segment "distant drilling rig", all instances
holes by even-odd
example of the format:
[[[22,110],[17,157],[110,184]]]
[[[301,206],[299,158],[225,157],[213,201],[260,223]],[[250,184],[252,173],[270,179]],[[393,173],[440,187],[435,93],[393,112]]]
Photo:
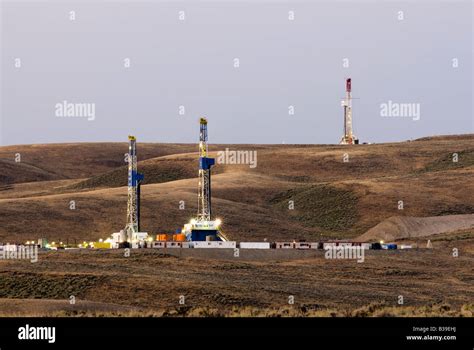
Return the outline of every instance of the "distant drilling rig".
[[[360,142],[353,133],[352,116],[352,106],[351,83],[351,77],[346,80],[346,94],[345,98],[342,102],[342,106],[344,107],[344,126],[343,135],[341,139],[340,144],[348,145],[349,144],[357,144]]]
[[[183,230],[186,235],[188,241],[196,241],[217,240],[228,241],[220,229],[221,220],[217,219],[213,221],[211,217],[211,168],[215,163],[215,158],[208,158],[208,145],[207,118],[200,118],[199,158],[198,200],[198,210],[196,218],[192,219],[189,223],[185,225]]]
[[[136,139],[133,135],[128,137],[129,142],[128,163],[128,189],[127,212],[127,216],[126,225],[124,230],[126,235],[126,241],[131,242],[141,239],[140,230],[140,188],[141,182],[144,178],[143,174],[137,172],[137,152]]]
[[[136,138],[133,136],[128,136],[129,144],[129,148],[127,156],[128,168],[127,208],[126,227],[119,232],[113,233],[110,239],[106,240],[112,242],[112,247],[117,248],[122,246],[127,247],[129,246],[133,248],[144,247],[145,242],[148,238],[148,232],[140,232],[140,190],[141,182],[144,178],[144,175],[138,172],[137,165],[137,151]]]

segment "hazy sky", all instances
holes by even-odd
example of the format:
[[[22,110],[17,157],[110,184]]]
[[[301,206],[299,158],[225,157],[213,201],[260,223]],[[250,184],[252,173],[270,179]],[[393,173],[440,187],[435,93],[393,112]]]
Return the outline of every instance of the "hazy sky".
[[[430,135],[474,132],[473,105],[473,1],[299,1],[183,1],[179,2],[137,1],[0,1],[1,5],[1,144],[104,141],[127,141],[127,134],[135,134],[140,142],[196,142],[198,135],[198,117],[208,116],[210,143],[337,143],[342,135],[343,112],[340,101],[344,95],[345,77],[352,77],[354,129],[361,141],[376,142],[405,140]],[[56,105],[64,102],[89,104],[95,108],[94,120],[78,117],[57,117]],[[381,115],[381,103],[410,103],[420,108],[419,121],[415,115],[401,117]],[[184,106],[184,115],[180,115],[180,106]],[[290,106],[294,106],[294,115],[290,115]]]

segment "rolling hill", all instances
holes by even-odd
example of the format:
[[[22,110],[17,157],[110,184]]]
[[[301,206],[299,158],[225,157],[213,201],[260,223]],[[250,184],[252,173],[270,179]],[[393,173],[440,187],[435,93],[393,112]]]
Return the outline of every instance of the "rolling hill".
[[[326,145],[211,145],[211,156],[224,149],[257,151],[257,163],[255,169],[245,165],[218,164],[214,169],[213,184],[213,214],[223,220],[225,233],[236,240],[277,240],[343,238],[357,237],[390,217],[436,217],[474,213],[474,135],[458,135],[454,136],[432,137],[406,142],[352,146]],[[79,241],[103,238],[123,227],[126,213],[126,170],[123,153],[127,152],[127,143],[75,143],[0,147],[0,165],[2,169],[0,177],[0,242],[18,242],[45,237],[51,240],[66,240]],[[195,213],[197,201],[197,146],[193,144],[144,144],[138,143],[139,170],[146,174],[142,190],[142,229],[151,233],[171,232],[182,227]],[[15,154],[21,154],[21,162],[15,162]],[[458,153],[458,161],[453,163],[453,153]],[[75,202],[75,210],[70,209],[71,200]],[[186,208],[179,209],[183,200]],[[344,162],[346,152],[349,160]],[[295,209],[290,209],[290,200]]]

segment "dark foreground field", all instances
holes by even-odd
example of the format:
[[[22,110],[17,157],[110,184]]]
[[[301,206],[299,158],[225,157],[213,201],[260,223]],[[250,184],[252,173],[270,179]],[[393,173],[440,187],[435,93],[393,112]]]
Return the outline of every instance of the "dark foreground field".
[[[325,260],[323,251],[240,251],[240,258],[233,257],[233,250],[132,250],[130,257],[125,257],[122,251],[66,251],[42,253],[37,263],[22,261],[0,261],[0,316],[21,315],[85,316],[104,315],[141,316],[181,315],[204,316],[214,315],[237,316],[328,316],[472,316],[474,312],[474,273],[472,267],[474,252],[474,233],[464,234],[466,239],[452,241],[442,237],[433,239],[434,248],[397,251],[368,251],[363,264],[352,260]],[[452,257],[453,248],[459,249],[459,257]],[[70,305],[70,296],[76,297],[76,304]],[[403,306],[397,303],[403,295]],[[288,302],[294,297],[294,305]],[[424,241],[418,241],[420,248]]]

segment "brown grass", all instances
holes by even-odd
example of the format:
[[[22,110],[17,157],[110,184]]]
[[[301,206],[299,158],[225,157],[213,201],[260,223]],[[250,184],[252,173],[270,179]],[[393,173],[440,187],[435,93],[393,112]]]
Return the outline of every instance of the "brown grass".
[[[472,316],[474,244],[470,230],[432,237],[434,249],[386,252],[369,252],[364,263],[325,260],[321,252],[274,252],[270,255],[246,252],[236,261],[231,252],[184,252],[133,251],[132,256],[126,259],[120,251],[76,251],[43,253],[36,265],[23,261],[0,261],[0,297],[10,300],[0,305],[0,315],[16,314],[66,316],[237,316]],[[258,150],[258,166],[254,170],[246,166],[216,165],[213,178],[213,214],[223,219],[225,234],[238,241],[317,240],[331,238],[354,238],[392,216],[423,217],[472,213],[474,206],[474,166],[471,159],[474,134],[401,143],[366,145],[351,147],[329,145],[212,145],[212,153],[225,148]],[[0,242],[22,242],[43,237],[53,240],[74,243],[105,238],[125,225],[126,195],[123,155],[127,150],[126,143],[11,146],[0,148],[0,157],[6,170],[0,180]],[[152,234],[176,231],[196,213],[196,145],[139,144],[139,170],[145,172],[146,181],[142,188],[142,229]],[[460,153],[459,163],[453,166],[445,160],[454,152]],[[64,305],[69,295],[76,295],[80,303],[75,306]],[[186,307],[177,306],[179,295],[186,295]],[[11,162],[16,151],[22,154],[22,163]],[[402,307],[396,303],[399,294],[404,295],[405,303]],[[421,247],[426,245],[426,238],[413,240]],[[288,200],[294,200],[295,210],[287,210]],[[397,210],[398,200],[404,200],[404,211]],[[349,163],[344,163],[341,158],[346,151],[350,157]],[[34,300],[28,305],[16,304],[12,301]],[[295,305],[287,305],[289,295],[295,296]],[[452,257],[453,248],[460,249],[459,258]],[[69,206],[72,199],[77,206],[74,211]],[[185,210],[179,208],[180,200],[185,202]]]
[[[254,149],[258,151],[258,167],[252,170],[247,166],[217,165],[214,170],[213,185],[214,214],[223,219],[226,233],[237,240],[285,240],[302,239],[313,240],[327,237],[344,238],[358,236],[385,219],[398,215],[418,217],[472,213],[474,206],[474,183],[468,180],[473,176],[474,168],[468,156],[472,150],[472,134],[459,137],[391,144],[361,145],[354,147],[320,145],[213,145],[210,150],[233,149]],[[70,180],[12,184],[10,178],[0,192],[0,241],[22,241],[45,237],[51,240],[95,240],[123,228],[126,208],[126,182],[123,154],[127,151],[125,143],[58,145],[12,146],[0,148],[0,157],[11,158],[15,151],[22,152],[22,163],[13,168],[11,176],[19,181],[33,181],[21,177],[26,164],[45,173]],[[196,145],[139,144],[139,169],[145,173],[145,183],[142,189],[142,229],[150,232],[173,232],[178,229],[194,215],[196,208]],[[460,152],[459,162],[455,167],[443,166],[427,172],[437,162],[445,163],[445,158],[453,152]],[[290,199],[295,201],[295,211],[288,210],[286,204]],[[399,211],[396,205],[399,200],[404,200],[404,211]],[[349,152],[349,163],[342,162],[342,154]],[[76,211],[69,210],[70,200],[76,201]],[[180,211],[179,202],[185,201],[185,209]]]

